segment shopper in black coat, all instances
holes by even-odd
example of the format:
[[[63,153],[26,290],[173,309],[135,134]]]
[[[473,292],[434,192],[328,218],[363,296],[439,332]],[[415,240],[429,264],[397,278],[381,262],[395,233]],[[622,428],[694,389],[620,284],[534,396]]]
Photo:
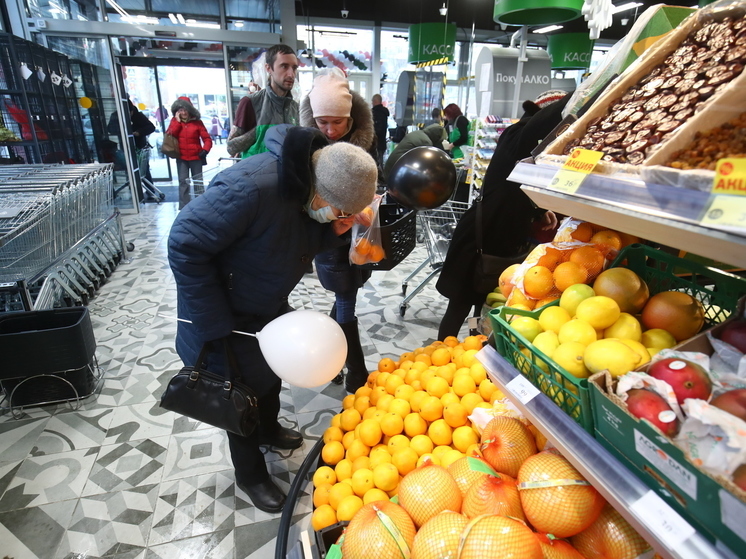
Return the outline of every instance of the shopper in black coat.
[[[538,106],[531,102],[524,103],[525,113],[519,122],[507,128],[500,137],[482,184],[482,236],[484,253],[504,257],[516,256],[525,253],[531,246],[532,227],[535,223],[541,228],[551,228],[556,226],[556,218],[553,213],[537,208],[520,188],[520,184],[506,180],[516,163],[529,155],[536,146],[562,119],[561,112],[570,96],[537,111]],[[471,308],[474,307],[474,316],[478,316],[487,293],[479,293],[473,289],[473,278],[477,259],[476,238],[476,206],[472,206],[461,218],[454,233],[436,288],[443,295],[449,299],[448,306],[440,325],[438,339],[457,335]]]

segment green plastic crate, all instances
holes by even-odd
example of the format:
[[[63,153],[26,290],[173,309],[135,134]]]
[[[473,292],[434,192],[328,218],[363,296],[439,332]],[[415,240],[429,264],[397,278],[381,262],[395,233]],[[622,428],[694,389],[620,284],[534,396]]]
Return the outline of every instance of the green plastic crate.
[[[737,308],[738,299],[746,293],[746,280],[730,273],[671,255],[641,244],[633,244],[623,249],[609,267],[624,266],[636,272],[648,285],[651,295],[665,291],[683,291],[698,299],[703,305],[706,317],[705,329],[722,322]],[[533,346],[530,342],[510,327],[507,317],[511,315],[526,316],[537,319],[542,309],[531,311],[501,307],[490,312],[489,316],[492,323],[496,348],[507,360],[587,431],[593,435],[593,417],[587,380],[574,377]]]

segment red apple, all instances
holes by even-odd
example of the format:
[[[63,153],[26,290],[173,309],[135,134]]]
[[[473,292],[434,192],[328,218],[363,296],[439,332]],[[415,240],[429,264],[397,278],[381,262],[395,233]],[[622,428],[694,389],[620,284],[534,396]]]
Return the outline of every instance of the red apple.
[[[685,399],[692,398],[708,400],[712,392],[712,382],[707,372],[697,364],[689,361],[677,358],[667,358],[655,362],[648,368],[648,374],[657,379],[667,382],[673,390],[679,404],[683,404]]]
[[[735,389],[721,394],[712,400],[710,404],[723,410],[739,418],[744,421],[746,421],[746,389]]]
[[[726,325],[720,334],[720,339],[725,342],[733,346],[742,353],[746,353],[746,320],[736,320]]]
[[[679,421],[672,409],[663,397],[652,391],[645,389],[633,389],[627,392],[628,397],[626,402],[629,412],[636,417],[647,420],[654,424],[666,435],[670,437],[676,434],[679,428]]]
[[[736,468],[732,475],[732,479],[735,485],[736,485],[743,490],[746,491],[746,464],[742,464]]]

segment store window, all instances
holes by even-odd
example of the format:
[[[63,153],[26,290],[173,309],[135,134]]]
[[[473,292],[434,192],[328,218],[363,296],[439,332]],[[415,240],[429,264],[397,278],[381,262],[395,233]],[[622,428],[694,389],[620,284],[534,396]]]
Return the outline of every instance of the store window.
[[[259,60],[259,58],[266,49],[262,47],[248,47],[244,46],[228,45],[229,70],[230,74],[230,90],[229,95],[231,95],[233,111],[235,111],[241,98],[249,93],[249,87],[251,83],[262,83],[264,71]]]
[[[149,0],[151,4],[150,11],[155,12],[163,12],[176,14],[181,13],[186,17],[186,14],[206,16],[220,16],[219,0]]]
[[[26,10],[30,18],[60,19],[90,21],[97,21],[101,20],[101,16],[98,6],[97,0],[26,0]]]

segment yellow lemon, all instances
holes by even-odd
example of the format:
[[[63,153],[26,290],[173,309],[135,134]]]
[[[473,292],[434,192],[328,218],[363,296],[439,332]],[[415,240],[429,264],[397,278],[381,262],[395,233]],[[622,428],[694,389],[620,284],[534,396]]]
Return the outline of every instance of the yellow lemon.
[[[562,344],[569,342],[577,342],[584,345],[588,345],[597,339],[596,330],[589,323],[582,320],[574,319],[562,325],[558,334],[559,343]]]
[[[567,342],[559,345],[553,355],[553,359],[559,366],[563,368],[572,375],[578,378],[588,378],[589,372],[584,361],[584,354],[586,346],[578,342]]]
[[[533,342],[534,347],[548,357],[551,358],[553,353],[560,344],[559,338],[558,334],[553,331],[545,331],[536,336]]]
[[[408,437],[413,437],[424,434],[427,429],[427,424],[424,418],[419,414],[414,412],[407,415],[404,419],[404,431]]]
[[[397,469],[400,475],[404,476],[410,472],[415,468],[419,457],[415,451],[409,447],[403,448],[395,452],[392,456],[392,463]]]
[[[469,375],[462,375],[454,379],[453,384],[453,391],[457,396],[462,397],[466,394],[476,392],[477,385],[473,378]]]
[[[454,449],[449,449],[449,451],[445,452],[440,459],[440,465],[445,468],[446,468],[453,463],[458,460],[466,456],[461,452]]]
[[[373,488],[367,492],[363,497],[363,503],[366,505],[372,502],[377,501],[388,501],[389,499],[388,495],[382,490],[377,488]]]
[[[338,427],[333,426],[326,429],[323,436],[324,444],[332,441],[337,441],[341,442],[344,434],[344,432]]]
[[[342,482],[334,485],[329,493],[329,503],[334,510],[336,511],[341,501],[346,497],[354,494],[351,484]]]
[[[487,373],[484,367],[481,363],[477,362],[470,366],[469,373],[476,385],[478,385],[487,378]]]
[[[657,354],[663,349],[661,348],[654,347],[650,348],[646,348],[651,358]]]
[[[395,413],[399,415],[403,418],[410,413],[411,410],[409,401],[403,399],[395,398],[390,404],[388,409],[389,413]]]
[[[531,342],[543,329],[539,321],[533,318],[522,316],[518,316],[511,322],[510,326],[527,340]]]
[[[353,462],[360,456],[368,456],[371,448],[366,445],[359,439],[355,439],[350,446],[346,453],[345,457]]]
[[[633,340],[640,343],[642,336],[642,328],[639,321],[631,314],[622,312],[613,324],[604,330],[603,338],[615,338]]]
[[[571,320],[571,316],[567,310],[559,306],[551,306],[544,309],[539,316],[538,321],[543,330],[558,333],[561,326]]]
[[[407,436],[400,434],[391,437],[387,444],[388,451],[392,455],[397,451],[403,448],[406,448],[410,446],[410,440]]]
[[[442,417],[443,405],[440,399],[435,396],[428,396],[421,404],[420,414],[426,421],[434,421]]]
[[[342,443],[338,441],[332,441],[324,445],[321,452],[322,460],[327,464],[331,466],[335,465],[344,458],[345,449]]]
[[[465,406],[459,402],[455,403],[449,404],[443,408],[443,419],[450,427],[455,428],[466,425],[467,421],[468,412]]]
[[[337,519],[339,522],[351,520],[355,514],[364,504],[362,498],[356,495],[346,496],[339,504],[337,511]]]
[[[641,360],[641,356],[633,349],[616,339],[603,339],[592,343],[586,348],[584,357],[586,366],[591,373],[595,373],[607,369],[612,376],[616,377],[624,374],[636,368]]]
[[[467,425],[466,425],[455,428],[452,435],[453,442],[453,446],[462,453],[466,453],[471,446],[479,442],[479,437],[472,427]]]
[[[642,366],[650,361],[650,355],[646,347],[641,343],[637,341],[629,339],[618,339],[623,343],[635,351],[639,355],[641,359],[637,366],[638,367]]]
[[[408,402],[415,391],[413,387],[408,384],[403,384],[397,388],[394,394],[395,399],[399,399],[404,400]]]
[[[461,400],[461,403],[465,408],[470,415],[476,405],[485,402],[480,390],[480,394],[472,393],[464,395]]]
[[[614,299],[604,296],[593,296],[582,301],[578,306],[575,314],[576,318],[587,322],[595,329],[606,329],[616,322],[621,313],[619,306]]]
[[[315,472],[313,476],[313,483],[314,487],[318,487],[323,484],[327,484],[334,485],[337,481],[337,477],[335,471],[331,467],[327,466],[320,466]]]
[[[434,446],[433,442],[426,434],[420,434],[413,437],[410,442],[409,447],[416,451],[419,456],[423,456],[421,455],[432,453]]]
[[[560,298],[559,306],[567,311],[570,316],[575,316],[578,305],[584,300],[595,295],[595,293],[592,287],[586,284],[575,284],[564,290]]]
[[[361,497],[370,489],[374,488],[373,473],[370,469],[359,469],[352,474],[352,487],[355,494]]]
[[[383,417],[380,423],[382,432],[387,436],[391,436],[399,434],[404,430],[403,418],[399,414],[392,412],[388,412]]]
[[[428,428],[428,435],[435,445],[450,445],[452,442],[452,429],[444,419],[439,419],[432,422]]]
[[[670,333],[663,329],[651,329],[642,333],[640,342],[647,348],[660,348],[658,349],[670,348],[676,345],[676,340]]]
[[[317,531],[321,530],[336,523],[337,519],[335,511],[329,504],[324,504],[314,510],[311,521],[313,529]]]
[[[338,462],[335,467],[335,472],[337,479],[337,483],[345,480],[351,478],[352,474],[352,461],[348,459],[343,459]]]
[[[377,466],[373,469],[373,480],[376,487],[384,491],[390,491],[396,488],[398,484],[399,472],[396,466],[391,463],[384,463]]]
[[[332,484],[327,484],[320,485],[314,490],[313,495],[313,503],[316,508],[326,504],[328,505],[329,499],[329,492],[332,488]]]

